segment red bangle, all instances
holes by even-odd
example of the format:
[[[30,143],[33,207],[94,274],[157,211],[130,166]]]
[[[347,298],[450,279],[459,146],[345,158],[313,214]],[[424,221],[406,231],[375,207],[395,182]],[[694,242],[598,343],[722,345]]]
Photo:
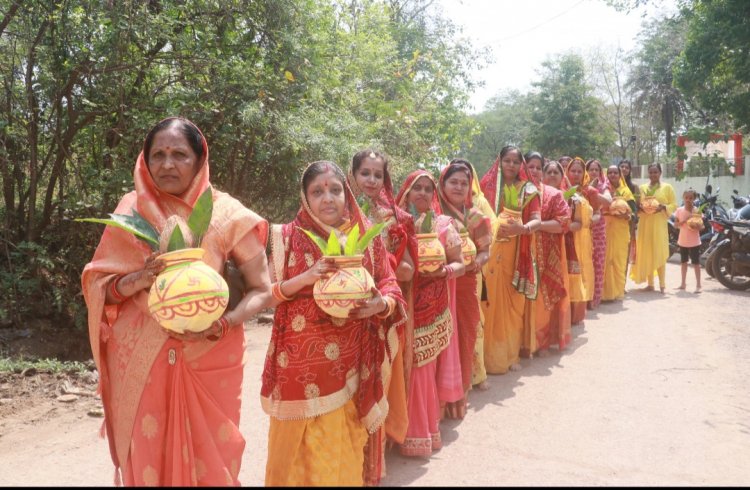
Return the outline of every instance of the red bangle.
[[[128,298],[127,296],[123,295],[117,290],[117,286],[119,282],[124,276],[122,275],[118,275],[111,281],[110,286],[110,293],[113,299],[118,303],[122,302]]]
[[[213,341],[217,341],[224,337],[228,332],[228,331],[231,326],[228,319],[224,316],[215,321],[214,324],[219,323],[219,332],[214,334],[208,335],[205,337],[209,340]]]

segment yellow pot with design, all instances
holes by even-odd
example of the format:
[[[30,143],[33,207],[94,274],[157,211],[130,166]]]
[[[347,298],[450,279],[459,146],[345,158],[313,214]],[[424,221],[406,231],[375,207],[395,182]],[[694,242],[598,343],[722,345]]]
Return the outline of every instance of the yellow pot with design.
[[[641,199],[641,207],[646,214],[652,214],[656,213],[660,205],[660,204],[655,196],[646,196]]]
[[[330,316],[337,318],[348,318],[350,311],[357,306],[359,300],[372,298],[371,288],[375,285],[372,277],[362,263],[364,255],[355,255],[353,256],[326,256],[325,258],[333,260],[339,268],[336,272],[326,279],[320,279],[313,285],[313,297],[317,305]]]
[[[418,248],[418,268],[419,272],[434,272],[440,269],[441,266],[446,263],[445,251],[438,238],[437,233],[416,233]]]
[[[475,245],[469,236],[469,234],[466,230],[460,233],[461,241],[461,248],[463,263],[466,267],[470,264],[475,260],[477,253],[477,249]]]
[[[166,253],[158,257],[166,263],[165,268],[156,278],[149,292],[148,301],[149,311],[155,320],[163,327],[178,333],[203,331],[222,316],[227,307],[229,298],[229,289],[224,279],[219,273],[202,261],[205,251],[200,248],[188,248]]]

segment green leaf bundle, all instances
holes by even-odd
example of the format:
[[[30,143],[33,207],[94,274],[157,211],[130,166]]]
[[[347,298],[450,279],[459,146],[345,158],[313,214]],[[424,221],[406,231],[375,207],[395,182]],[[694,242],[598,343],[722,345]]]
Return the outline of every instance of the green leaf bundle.
[[[152,250],[158,250],[159,244],[159,234],[150,223],[133,209],[133,215],[125,215],[110,213],[110,219],[88,218],[79,218],[74,220],[80,222],[88,222],[104,224],[122,229],[132,234],[138,239],[143,241],[149,245]]]
[[[702,204],[701,204],[699,208],[698,209],[698,213],[703,213],[703,211],[705,208],[709,203],[710,202],[706,202]]]
[[[193,246],[199,247],[205,234],[207,231],[211,220],[213,208],[213,197],[210,185],[198,198],[188,219],[187,223],[193,235],[194,242]]]
[[[362,254],[369,245],[372,240],[381,232],[385,225],[385,223],[377,223],[370,228],[366,232],[357,242],[356,250],[356,254]]]
[[[299,228],[303,232],[316,244],[325,256],[338,256],[342,255],[342,248],[344,256],[352,256],[362,254],[372,240],[381,232],[386,223],[377,223],[367,230],[361,238],[359,224],[355,224],[351,231],[348,233],[345,246],[342,247],[335,230],[332,230],[327,241],[318,236],[311,231]]]
[[[508,209],[515,210],[519,210],[519,205],[518,200],[519,194],[517,189],[515,185],[511,185],[505,184],[503,187],[503,207]]]
[[[569,200],[577,191],[578,187],[577,185],[571,187],[563,193],[563,196],[566,201]]]
[[[433,214],[434,214],[432,210],[428,210],[425,215],[420,227],[420,233],[426,234],[427,233],[431,233],[432,231]]]

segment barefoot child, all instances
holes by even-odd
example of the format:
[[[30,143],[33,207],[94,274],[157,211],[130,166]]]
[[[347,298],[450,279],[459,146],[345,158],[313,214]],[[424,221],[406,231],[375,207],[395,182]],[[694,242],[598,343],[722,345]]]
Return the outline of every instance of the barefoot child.
[[[700,242],[700,230],[691,229],[686,223],[695,211],[694,206],[694,202],[698,196],[694,189],[689,189],[683,192],[683,199],[684,205],[675,211],[675,224],[680,230],[678,240],[678,244],[680,248],[681,262],[681,284],[677,289],[686,290],[686,278],[688,266],[688,260],[689,258],[695,271],[696,283],[695,293],[701,293],[701,285],[699,255]]]

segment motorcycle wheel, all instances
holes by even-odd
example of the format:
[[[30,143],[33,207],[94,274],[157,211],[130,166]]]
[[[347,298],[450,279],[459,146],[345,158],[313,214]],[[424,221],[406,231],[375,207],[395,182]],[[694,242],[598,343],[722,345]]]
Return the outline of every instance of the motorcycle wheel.
[[[713,265],[714,254],[712,253],[706,260],[706,262],[704,268],[708,276],[714,278],[715,276]]]
[[[730,244],[726,243],[718,248],[713,255],[713,269],[716,278],[721,284],[730,289],[735,290],[742,291],[750,289],[750,276],[739,276],[733,278],[731,274],[732,262],[732,252]]]

